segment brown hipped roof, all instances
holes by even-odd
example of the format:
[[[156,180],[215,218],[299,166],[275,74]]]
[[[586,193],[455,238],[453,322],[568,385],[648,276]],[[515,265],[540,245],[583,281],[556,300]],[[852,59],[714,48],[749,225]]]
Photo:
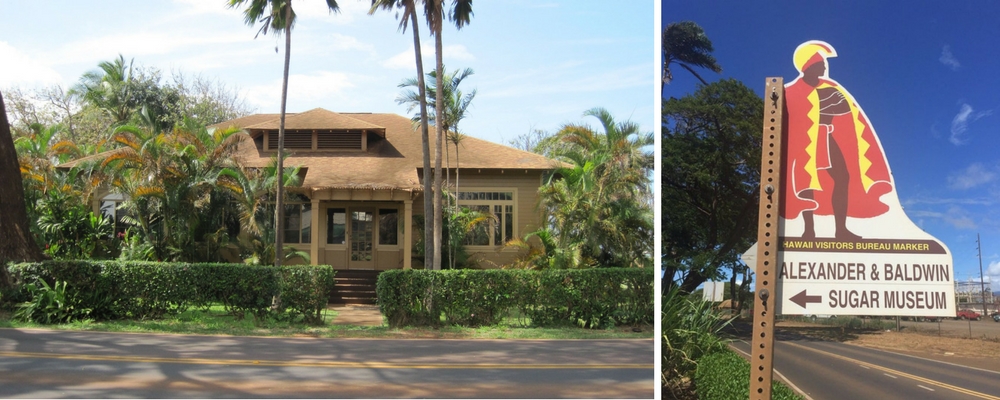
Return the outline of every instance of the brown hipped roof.
[[[422,190],[417,171],[422,169],[422,145],[419,130],[410,119],[396,114],[376,113],[335,113],[322,109],[315,109],[286,119],[286,129],[367,129],[384,128],[384,138],[369,136],[368,152],[322,151],[302,151],[286,150],[289,155],[285,160],[285,166],[299,166],[307,168],[307,174],[301,186],[315,190],[331,188],[338,189],[396,189],[418,191]],[[462,169],[547,170],[557,168],[558,162],[539,155],[468,136],[458,147],[458,155],[454,144],[449,147],[451,168],[456,167],[456,159],[460,160]],[[267,165],[275,152],[260,152],[248,139],[239,150],[241,161],[244,165],[262,167]],[[277,130],[277,117],[261,122],[252,120],[250,115],[241,120],[254,121],[253,125],[242,126],[245,130],[268,129]],[[323,120],[339,123],[357,121],[355,125],[323,126],[306,124]],[[239,125],[239,119],[214,125],[219,126]],[[290,122],[297,119],[298,128],[291,128]],[[308,118],[299,119],[295,117],[311,114]]]
[[[288,130],[384,130],[384,127],[373,124],[338,113],[332,112],[321,108],[317,108],[306,112],[290,115],[286,114],[285,129]],[[261,122],[250,125],[240,126],[247,130],[275,130],[279,129],[279,116]]]

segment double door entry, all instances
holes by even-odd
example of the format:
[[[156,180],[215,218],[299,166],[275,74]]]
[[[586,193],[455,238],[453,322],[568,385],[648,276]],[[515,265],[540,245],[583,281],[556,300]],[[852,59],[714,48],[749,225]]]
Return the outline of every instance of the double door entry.
[[[377,265],[389,266],[395,264],[394,259],[398,258],[398,208],[377,206],[346,206],[327,208],[326,226],[327,230],[327,263],[337,267],[345,266],[349,269],[376,269]],[[380,263],[379,257],[384,258]]]

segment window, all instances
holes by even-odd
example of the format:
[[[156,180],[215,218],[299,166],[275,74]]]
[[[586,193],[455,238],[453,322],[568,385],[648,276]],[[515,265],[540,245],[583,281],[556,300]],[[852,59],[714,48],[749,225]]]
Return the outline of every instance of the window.
[[[124,219],[126,212],[120,208],[125,199],[124,195],[118,194],[108,194],[101,199],[100,212],[107,218],[113,221],[115,235],[124,233],[128,226],[124,221]]]
[[[494,246],[501,246],[514,237],[514,191],[464,191],[458,193],[458,202],[465,209],[493,215],[489,222],[475,225],[467,234],[465,244],[469,245]]]
[[[297,204],[293,203],[284,205],[285,212],[284,219],[284,243],[311,243],[311,224],[312,220],[311,213],[311,203],[305,203]]]
[[[379,237],[378,245],[398,245],[398,219],[399,213],[398,209],[383,209],[378,209]]]
[[[329,208],[327,211],[327,244],[346,244],[346,209],[342,208]]]

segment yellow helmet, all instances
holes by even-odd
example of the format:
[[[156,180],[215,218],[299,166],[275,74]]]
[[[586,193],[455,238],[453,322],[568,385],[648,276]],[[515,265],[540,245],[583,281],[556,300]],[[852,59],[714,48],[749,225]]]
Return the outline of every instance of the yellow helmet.
[[[827,43],[819,40],[810,40],[799,45],[794,52],[793,61],[797,70],[801,72],[816,62],[822,61],[828,58],[837,56],[835,49]]]

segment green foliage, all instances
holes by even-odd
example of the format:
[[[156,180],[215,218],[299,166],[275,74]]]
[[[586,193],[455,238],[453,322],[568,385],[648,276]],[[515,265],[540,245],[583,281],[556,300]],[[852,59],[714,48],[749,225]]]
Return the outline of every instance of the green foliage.
[[[322,312],[327,306],[330,293],[333,289],[335,272],[331,266],[290,266],[286,265],[282,267],[281,280],[281,304],[292,319],[301,314],[307,323],[319,324],[323,322]]]
[[[122,245],[120,250],[119,259],[123,261],[156,261],[156,256],[153,245],[145,240],[139,235],[135,233],[135,229],[129,228],[124,232],[122,240]]]
[[[450,251],[442,252],[442,269],[468,269],[477,267],[476,259],[471,256],[466,247],[467,238],[473,230],[489,224],[496,221],[495,216],[491,213],[472,210],[467,207],[459,207],[457,211],[451,208],[443,208],[443,220],[442,241],[450,247]],[[414,261],[423,262],[425,252],[424,237],[425,221],[423,215],[413,215],[413,222],[414,236],[418,239],[414,244]]]
[[[259,319],[270,313],[273,297],[279,293],[280,288],[279,275],[276,267],[268,265],[220,264],[195,264],[199,267],[195,274],[198,278],[198,291],[202,301],[216,301],[222,303],[230,314],[238,319],[242,319],[246,313],[251,313],[255,318]]]
[[[743,399],[749,398],[750,370],[750,363],[736,353],[729,350],[724,350],[706,356],[699,361],[694,380],[699,400],[720,400]],[[786,386],[775,380],[772,384],[772,400],[799,400],[802,398]]]
[[[45,261],[38,263],[13,264],[9,270],[21,289],[16,296],[32,303],[49,304],[43,288],[50,282],[64,282],[61,290],[65,293],[63,304],[72,305],[75,310],[87,309],[89,317],[95,319],[153,319],[181,313],[192,307],[206,307],[212,303],[222,303],[227,312],[241,320],[248,312],[258,320],[272,313],[272,298],[281,293],[285,307],[292,316],[303,315],[308,323],[317,321],[328,300],[334,272],[331,266],[295,266],[283,268],[280,273],[276,267],[237,264],[185,263],[167,263],[127,261]],[[277,313],[287,313],[284,308]]]
[[[454,325],[471,326],[494,325],[512,310],[517,310],[531,318],[532,324],[537,326],[578,324],[590,328],[602,328],[618,325],[652,323],[653,279],[651,269],[609,269],[531,271],[527,270],[460,270],[442,271],[396,270],[386,271],[379,275],[377,290],[381,310],[391,326]]]
[[[697,366],[699,359],[706,355],[726,350],[727,341],[719,337],[719,331],[728,324],[712,307],[712,303],[685,297],[676,286],[667,290],[662,296],[661,331],[661,344],[662,354],[661,375],[665,383],[686,377],[691,378]]]
[[[546,141],[558,141],[559,145],[546,145],[555,157],[564,163],[539,190],[540,206],[546,214],[547,226],[552,242],[572,265],[641,267],[652,267],[653,217],[650,178],[654,164],[653,154],[648,147],[654,144],[653,134],[641,131],[639,125],[631,121],[617,122],[606,109],[595,108],[583,113],[598,119],[601,124],[601,132],[586,125],[568,124]]]
[[[588,328],[605,328],[617,325],[631,325],[643,323],[652,323],[653,297],[652,269],[597,268],[578,270],[550,270],[525,273],[528,280],[527,288],[532,299],[531,303],[522,303],[521,308],[532,320],[534,325],[556,325],[568,323],[578,324]]]
[[[65,322],[85,318],[90,314],[91,309],[81,307],[79,299],[73,291],[67,289],[67,281],[57,281],[53,286],[49,286],[45,281],[39,281],[37,287],[34,283],[26,285],[25,290],[31,295],[31,300],[18,305],[14,317],[20,320],[47,324]]]
[[[720,269],[728,267],[740,272],[742,268],[737,258],[755,241],[759,190],[763,100],[739,81],[729,79],[700,87],[694,94],[678,99],[665,99],[662,105],[661,224],[666,285],[675,278],[688,294],[706,280],[722,277],[723,273]]]
[[[101,214],[94,214],[81,199],[58,190],[50,190],[45,193],[43,197],[36,202],[38,215],[36,225],[39,231],[35,241],[45,246],[44,252],[49,256],[58,259],[75,259],[98,258],[109,255],[111,251],[109,244],[114,242],[112,221]]]

